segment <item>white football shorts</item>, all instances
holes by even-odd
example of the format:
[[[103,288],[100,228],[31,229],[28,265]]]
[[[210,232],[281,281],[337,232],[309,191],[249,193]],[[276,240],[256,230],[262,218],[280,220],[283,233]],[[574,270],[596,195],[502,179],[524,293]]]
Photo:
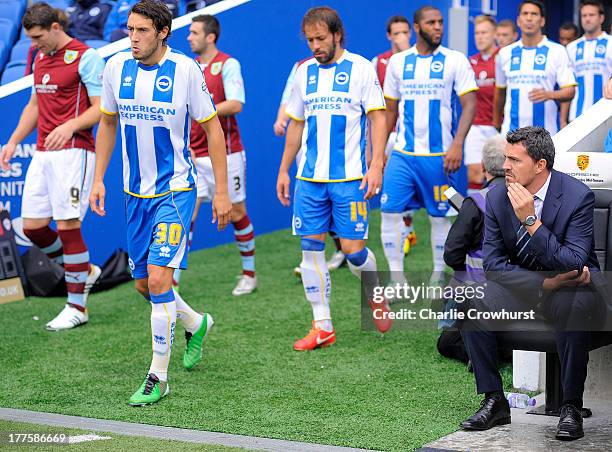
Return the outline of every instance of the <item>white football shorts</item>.
[[[244,201],[246,198],[246,160],[245,151],[230,153],[227,157],[228,177],[228,189],[230,201],[234,204]],[[214,196],[215,192],[215,183],[212,165],[210,156],[196,158],[197,182],[197,196],[205,201],[210,202]]]

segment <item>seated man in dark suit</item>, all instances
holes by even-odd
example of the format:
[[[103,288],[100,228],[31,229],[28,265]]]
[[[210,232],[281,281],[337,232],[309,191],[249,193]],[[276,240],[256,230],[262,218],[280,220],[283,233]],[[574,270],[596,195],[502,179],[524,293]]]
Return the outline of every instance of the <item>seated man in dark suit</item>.
[[[594,195],[588,187],[576,179],[552,169],[555,153],[553,142],[548,132],[541,127],[526,127],[508,133],[504,165],[506,184],[494,187],[487,194],[483,251],[483,263],[487,278],[484,299],[474,301],[473,308],[480,312],[527,312],[540,306],[544,314],[555,326],[557,347],[561,363],[563,402],[556,436],[560,439],[575,439],[584,436],[581,415],[583,391],[587,372],[589,331],[593,326],[593,319],[605,319],[605,305],[593,283],[601,275],[594,249]],[[473,366],[478,393],[486,394],[479,410],[460,425],[467,430],[485,430],[497,425],[510,423],[510,409],[503,392],[502,380],[497,368],[497,344],[495,330],[499,325],[472,319],[462,325],[462,335]]]

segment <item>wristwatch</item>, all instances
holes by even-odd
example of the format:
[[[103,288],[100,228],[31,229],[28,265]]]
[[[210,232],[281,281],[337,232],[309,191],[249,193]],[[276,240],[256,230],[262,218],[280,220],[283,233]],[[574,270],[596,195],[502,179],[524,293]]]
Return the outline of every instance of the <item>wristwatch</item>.
[[[536,223],[537,217],[534,215],[530,215],[526,217],[523,223],[524,226],[532,226]]]

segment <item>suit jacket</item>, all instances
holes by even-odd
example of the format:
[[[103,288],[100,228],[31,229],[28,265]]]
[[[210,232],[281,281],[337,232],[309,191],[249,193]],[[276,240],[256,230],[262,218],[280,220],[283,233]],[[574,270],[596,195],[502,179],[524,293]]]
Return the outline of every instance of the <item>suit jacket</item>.
[[[600,267],[594,249],[594,194],[586,185],[574,178],[553,169],[540,220],[542,224],[531,238],[525,249],[530,255],[535,256],[542,272],[531,271],[518,265],[517,233],[521,225],[515,214],[507,194],[506,185],[499,185],[491,189],[487,194],[483,251],[483,263],[487,278],[496,281],[505,286],[537,292],[541,289],[546,273],[553,274],[582,269],[586,265],[592,272],[599,272]]]

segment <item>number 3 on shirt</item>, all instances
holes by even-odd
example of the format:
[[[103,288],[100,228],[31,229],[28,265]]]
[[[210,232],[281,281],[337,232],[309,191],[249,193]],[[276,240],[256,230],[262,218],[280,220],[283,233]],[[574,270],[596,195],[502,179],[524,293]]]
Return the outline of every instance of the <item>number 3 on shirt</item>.
[[[159,223],[157,226],[155,244],[162,245],[168,242],[172,246],[176,246],[180,243],[182,234],[182,226],[177,223]]]
[[[434,194],[434,198],[436,202],[446,202],[447,198],[444,193],[449,187],[449,186],[445,184],[446,185],[434,185],[433,188]]]

